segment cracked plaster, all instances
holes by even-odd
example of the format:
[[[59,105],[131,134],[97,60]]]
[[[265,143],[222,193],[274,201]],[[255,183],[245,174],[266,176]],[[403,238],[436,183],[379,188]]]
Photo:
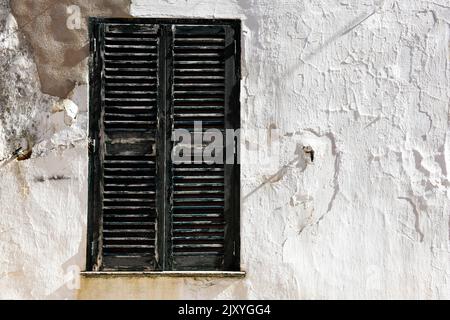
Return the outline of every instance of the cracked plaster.
[[[11,2],[12,12],[6,0],[0,0],[0,160],[6,158],[21,144],[33,151],[30,160],[11,162],[1,168],[0,197],[0,297],[5,298],[256,298],[449,298],[450,286],[449,129],[450,67],[449,62],[450,6],[446,0],[424,1],[322,0],[318,1],[220,0],[163,1],[159,0],[103,1],[121,14],[144,17],[180,17],[241,18],[243,23],[241,112],[243,133],[241,150],[242,208],[241,218],[242,268],[248,272],[244,279],[82,279],[80,290],[71,290],[66,287],[68,267],[84,267],[86,221],[87,109],[86,65],[83,57],[58,71],[53,64],[67,61],[67,50],[83,51],[83,31],[65,34],[51,29],[51,13],[36,22],[37,32],[48,33],[40,47],[28,28],[6,37],[22,21],[32,15],[32,10],[16,1]],[[281,134],[276,137],[279,154],[277,162],[269,165],[251,151],[255,129],[279,128]],[[309,164],[300,150],[307,144],[316,152],[314,162]],[[73,104],[78,108],[77,117],[70,117],[64,106]],[[58,23],[65,2],[58,7]],[[64,46],[54,44],[62,36]],[[62,86],[51,86],[60,79]]]

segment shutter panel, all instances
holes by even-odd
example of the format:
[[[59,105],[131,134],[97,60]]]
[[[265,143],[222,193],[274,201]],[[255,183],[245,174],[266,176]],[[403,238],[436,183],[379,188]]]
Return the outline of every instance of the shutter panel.
[[[101,163],[102,239],[101,250],[103,270],[132,270],[143,269],[152,270],[156,268],[155,240],[156,236],[156,154],[158,80],[158,27],[153,25],[128,24],[102,24],[103,32],[103,40],[100,44],[102,69],[101,78],[101,134],[99,144],[99,155]]]
[[[224,164],[208,164],[204,163],[173,163],[169,174],[171,183],[171,240],[172,270],[229,270],[236,267],[235,232],[232,227],[240,221],[233,221],[234,207],[232,196],[232,185],[236,182],[233,175],[237,165],[231,165],[231,170]],[[232,27],[219,25],[213,26],[184,26],[176,25],[173,30],[173,78],[172,97],[173,129],[185,129],[193,131],[195,121],[201,121],[203,130],[214,128],[223,132],[227,129],[237,128],[239,124],[239,110],[235,110],[233,104],[236,92],[237,76],[235,67],[235,39]]]

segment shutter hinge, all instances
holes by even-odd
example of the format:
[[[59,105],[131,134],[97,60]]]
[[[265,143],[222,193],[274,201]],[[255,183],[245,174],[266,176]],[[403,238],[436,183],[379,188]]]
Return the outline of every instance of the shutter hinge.
[[[96,38],[93,38],[93,50],[95,54],[96,51]]]
[[[88,146],[89,152],[94,153],[95,153],[96,149],[96,139],[89,138],[88,142]]]

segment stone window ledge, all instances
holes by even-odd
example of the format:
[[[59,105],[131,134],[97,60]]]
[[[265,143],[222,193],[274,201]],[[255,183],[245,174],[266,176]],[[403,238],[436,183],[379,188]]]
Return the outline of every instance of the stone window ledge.
[[[81,272],[81,276],[88,278],[100,278],[123,277],[141,277],[158,278],[162,277],[183,278],[189,277],[220,278],[245,278],[246,272],[244,271],[85,271]]]

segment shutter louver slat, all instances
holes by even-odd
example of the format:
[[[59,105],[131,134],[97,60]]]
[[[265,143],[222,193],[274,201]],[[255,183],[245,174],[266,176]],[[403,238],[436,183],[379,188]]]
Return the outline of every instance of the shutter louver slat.
[[[156,208],[155,187],[156,163],[154,146],[156,137],[158,55],[157,54],[157,29],[148,26],[130,25],[107,25],[105,27],[103,50],[104,54],[103,67],[103,127],[104,132],[103,179],[102,242],[103,270],[150,269],[155,269]]]

